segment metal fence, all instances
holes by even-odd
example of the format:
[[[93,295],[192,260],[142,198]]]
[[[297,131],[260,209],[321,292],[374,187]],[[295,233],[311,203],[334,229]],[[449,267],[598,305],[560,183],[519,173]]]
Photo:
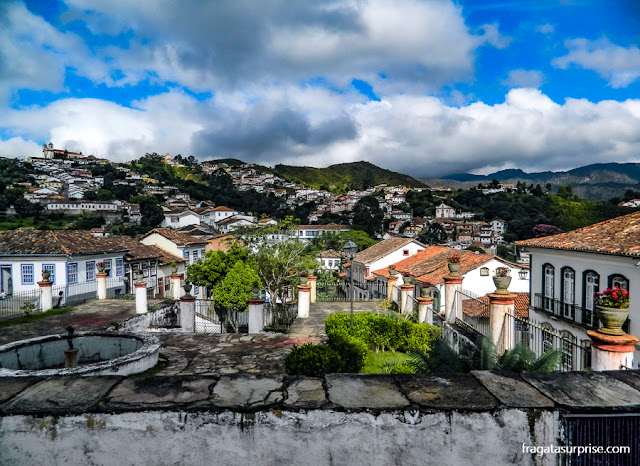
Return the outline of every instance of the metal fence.
[[[162,302],[148,305],[148,312],[151,316],[149,324],[149,327],[153,329],[164,328],[168,329],[181,327],[179,301],[167,300]]]
[[[558,299],[543,296],[541,293],[535,293],[533,304],[537,310],[541,310],[561,319],[580,324],[592,329],[597,329],[598,325],[598,321],[595,310],[586,309],[572,303],[565,303]]]
[[[576,338],[566,333],[558,332],[546,324],[518,317],[508,312],[504,322],[503,332],[509,332],[510,338],[501,338],[501,341],[511,341],[512,345],[522,344],[528,347],[539,357],[551,349],[559,349],[562,353],[562,358],[557,369],[559,371],[572,371],[589,369],[591,365],[591,349],[589,340],[585,340],[579,343]]]
[[[287,332],[297,316],[297,303],[265,303],[263,308],[264,330],[272,332]]]
[[[490,336],[489,309],[489,299],[485,297],[476,297],[472,293],[456,290],[456,294],[454,300],[454,315],[461,317],[455,320],[457,324],[478,336]],[[457,309],[461,302],[462,309]]]
[[[349,301],[348,286],[348,281],[346,289],[342,289],[341,285],[339,281],[319,280],[316,283],[316,301],[320,302]]]
[[[41,308],[40,303],[41,292],[39,288],[25,292],[21,292],[10,295],[4,295],[0,300],[0,320],[4,320],[28,315],[34,312],[39,312]]]

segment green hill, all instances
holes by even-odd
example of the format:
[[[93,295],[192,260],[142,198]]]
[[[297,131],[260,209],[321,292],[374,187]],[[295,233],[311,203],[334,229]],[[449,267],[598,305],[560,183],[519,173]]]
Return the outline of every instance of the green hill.
[[[378,167],[368,162],[362,161],[350,163],[337,164],[324,168],[320,168],[292,166],[279,164],[274,167],[274,173],[289,181],[319,189],[339,190],[352,189],[363,189],[381,184],[394,185],[403,185],[409,187],[424,187],[423,183],[411,177]]]

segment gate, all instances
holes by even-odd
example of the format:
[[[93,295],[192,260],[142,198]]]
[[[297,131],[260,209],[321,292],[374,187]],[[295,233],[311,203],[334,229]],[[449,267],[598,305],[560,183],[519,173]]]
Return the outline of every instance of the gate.
[[[640,464],[640,416],[633,414],[605,415],[591,414],[579,415],[565,415],[562,420],[562,436],[568,451],[564,454],[560,464],[569,465],[623,465]]]
[[[316,302],[323,302],[349,301],[349,294],[342,288],[341,283],[338,279],[328,278],[321,278],[316,283]]]

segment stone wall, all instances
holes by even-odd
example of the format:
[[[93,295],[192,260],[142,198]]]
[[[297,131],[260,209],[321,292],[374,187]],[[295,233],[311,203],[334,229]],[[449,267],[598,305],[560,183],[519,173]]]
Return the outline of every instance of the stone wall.
[[[0,464],[245,464],[366,464],[370,465],[479,464],[558,464],[558,456],[537,456],[523,452],[523,446],[561,445],[561,417],[567,413],[605,413],[620,412],[640,414],[640,375],[633,371],[603,373],[514,374],[483,372],[434,376],[333,374],[322,378],[232,376],[210,377],[118,377],[0,378]]]

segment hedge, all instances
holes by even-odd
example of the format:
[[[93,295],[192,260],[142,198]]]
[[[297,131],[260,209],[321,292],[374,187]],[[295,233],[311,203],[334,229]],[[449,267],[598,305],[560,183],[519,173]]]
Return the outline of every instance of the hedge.
[[[342,365],[341,359],[339,354],[327,345],[315,345],[308,343],[301,346],[295,346],[287,356],[285,362],[285,369],[287,374],[295,375],[316,376],[320,377],[328,373],[340,372]]]
[[[365,363],[366,356],[368,351],[368,346],[362,341],[351,336],[347,332],[341,331],[336,331],[328,336],[328,345],[339,354],[341,361],[341,367],[340,372],[353,373],[357,373],[361,370]]]
[[[386,350],[408,352],[415,350],[430,351],[434,343],[441,335],[441,329],[428,324],[416,323],[409,321],[397,321],[387,316],[369,313],[360,313],[354,314],[354,321],[353,332],[351,328],[351,319],[348,313],[336,313],[328,316],[325,322],[325,330],[328,337],[337,332],[343,332],[363,342],[370,348],[376,350]]]

